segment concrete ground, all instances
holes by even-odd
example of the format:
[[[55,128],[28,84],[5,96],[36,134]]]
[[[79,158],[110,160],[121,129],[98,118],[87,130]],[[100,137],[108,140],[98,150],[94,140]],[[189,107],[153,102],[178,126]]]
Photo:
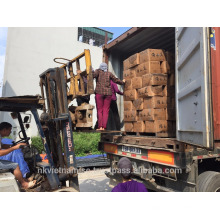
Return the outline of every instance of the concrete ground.
[[[112,188],[109,187],[109,178],[103,173],[106,171],[110,171],[110,168],[105,169],[101,169],[97,168],[95,170],[85,171],[83,173],[79,173],[78,176],[79,180],[80,192],[111,192]]]

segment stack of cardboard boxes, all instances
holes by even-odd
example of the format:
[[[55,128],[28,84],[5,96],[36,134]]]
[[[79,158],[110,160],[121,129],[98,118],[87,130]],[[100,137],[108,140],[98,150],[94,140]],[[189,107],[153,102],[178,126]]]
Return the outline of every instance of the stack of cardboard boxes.
[[[161,49],[147,49],[139,53],[134,54],[123,62],[123,69],[124,67],[123,75],[125,80],[124,99],[124,112],[125,132],[134,132],[155,133],[159,137],[171,137],[175,136],[175,63],[175,58],[173,54],[169,52],[165,52]]]

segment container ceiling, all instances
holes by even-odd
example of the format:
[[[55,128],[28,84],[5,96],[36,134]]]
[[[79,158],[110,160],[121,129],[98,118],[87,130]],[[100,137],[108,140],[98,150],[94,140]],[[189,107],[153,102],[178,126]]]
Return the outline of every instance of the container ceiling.
[[[134,28],[134,32],[130,34],[128,32],[133,30],[131,29],[129,30],[119,37],[117,38],[113,41],[108,44],[104,49],[106,48],[107,52],[112,53],[118,53],[122,54],[124,60],[135,53],[140,52],[148,48],[157,49],[163,49],[169,51],[175,51],[175,27],[146,27],[144,28]]]

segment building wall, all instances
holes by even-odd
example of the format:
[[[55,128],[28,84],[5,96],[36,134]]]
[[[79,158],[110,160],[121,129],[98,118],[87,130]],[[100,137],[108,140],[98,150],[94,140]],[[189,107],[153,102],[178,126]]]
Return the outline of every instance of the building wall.
[[[92,64],[94,69],[98,68],[102,60],[102,48],[93,46],[77,41],[78,33],[78,27],[64,28],[21,28],[17,27],[15,28],[8,28],[8,32],[4,75],[2,96],[4,97],[26,95],[33,95],[40,94],[39,79],[39,75],[49,68],[53,68],[61,65],[56,63],[52,60],[56,57],[61,57],[71,59],[75,57],[84,51],[84,49],[90,49]],[[15,130],[18,124],[12,120],[8,113],[0,114],[0,120],[12,123]],[[37,128],[32,117],[31,130],[31,135],[33,136],[37,135]],[[96,109],[93,110],[93,122],[96,123]],[[91,96],[90,104],[95,105],[94,95]],[[85,63],[81,62],[81,69],[85,69]]]

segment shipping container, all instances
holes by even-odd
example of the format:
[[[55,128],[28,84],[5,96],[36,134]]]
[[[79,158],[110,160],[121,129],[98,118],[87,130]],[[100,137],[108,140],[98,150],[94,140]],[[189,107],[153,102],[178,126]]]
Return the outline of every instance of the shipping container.
[[[175,138],[166,138],[150,136],[132,135],[125,133],[118,135],[103,134],[99,147],[106,152],[111,161],[111,169],[117,168],[117,163],[120,158],[124,156],[130,158],[135,169],[133,178],[143,182],[149,190],[160,191],[220,191],[220,165],[219,161],[220,155],[220,113],[219,109],[220,99],[220,64],[218,61],[220,58],[220,28],[198,27],[183,27],[179,28],[171,27],[150,27],[140,28],[136,27],[129,30],[108,44],[103,47],[103,60],[108,63],[109,70],[122,79],[123,77],[123,61],[132,56],[138,57],[137,54],[149,48],[154,49],[162,49],[174,53],[173,61],[175,64],[175,92],[176,114],[176,134]],[[110,179],[111,184],[115,185],[120,179],[120,175],[110,171],[107,175]],[[121,120],[123,123],[124,113],[123,96],[118,101]],[[131,124],[125,124],[132,130]],[[143,168],[149,171],[143,172]]]

